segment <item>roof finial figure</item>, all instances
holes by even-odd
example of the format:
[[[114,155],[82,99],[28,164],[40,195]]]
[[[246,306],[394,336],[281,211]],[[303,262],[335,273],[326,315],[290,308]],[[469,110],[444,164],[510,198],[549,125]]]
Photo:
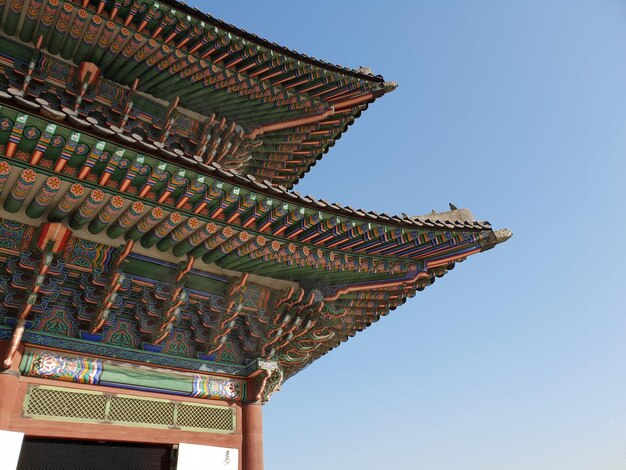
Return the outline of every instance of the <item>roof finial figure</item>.
[[[385,93],[389,93],[393,91],[398,88],[398,83],[394,81],[387,81],[383,83],[383,88],[385,92]]]

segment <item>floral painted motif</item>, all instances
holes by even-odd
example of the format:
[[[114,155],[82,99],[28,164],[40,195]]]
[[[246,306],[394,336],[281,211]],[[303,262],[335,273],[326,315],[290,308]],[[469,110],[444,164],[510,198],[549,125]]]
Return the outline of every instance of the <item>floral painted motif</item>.
[[[76,242],[70,255],[68,262],[73,265],[82,267],[95,269],[111,259],[114,251],[114,247],[104,245],[91,241],[83,239],[76,239]]]
[[[125,347],[131,347],[135,348],[139,346],[140,342],[140,337],[133,322],[127,319],[118,318],[111,326],[105,329],[106,333],[103,342],[113,345]]]
[[[27,229],[34,229],[34,227],[27,226],[20,223],[11,221],[7,219],[1,219],[0,224],[0,247],[15,251],[19,251],[23,245],[22,240]]]
[[[242,400],[242,389],[241,384],[238,380],[204,377],[197,374],[194,379],[192,397],[205,398],[212,398],[234,400]]]
[[[62,136],[57,134],[53,136],[50,142],[50,145],[54,148],[63,148],[65,145],[65,138]]]
[[[2,117],[1,119],[0,117],[0,131],[5,132],[11,131],[13,127],[13,122],[10,118],[6,117]]]
[[[24,129],[23,134],[26,139],[31,140],[35,140],[39,138],[41,134],[41,132],[37,127],[31,126],[29,126]]]
[[[43,352],[32,352],[21,369],[23,374],[28,376],[73,382],[91,384],[98,384],[102,373],[102,362],[96,359],[84,358],[69,356],[64,356],[48,351]]]
[[[77,324],[67,317],[70,316],[66,309],[60,308],[54,308],[49,311],[37,316],[33,329],[50,333],[68,336],[73,336],[77,334],[78,328]]]
[[[98,160],[100,162],[108,162],[111,157],[111,153],[107,151],[103,151]]]
[[[81,143],[79,143],[76,147],[74,151],[75,154],[79,156],[83,156],[88,154],[90,150],[90,148],[87,144]]]

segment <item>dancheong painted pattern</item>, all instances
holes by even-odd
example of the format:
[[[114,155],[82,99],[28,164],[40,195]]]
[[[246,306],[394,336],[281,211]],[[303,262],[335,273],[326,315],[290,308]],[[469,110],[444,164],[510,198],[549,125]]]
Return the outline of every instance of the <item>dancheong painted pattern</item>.
[[[468,210],[458,209],[423,216],[391,215],[356,209],[302,195],[291,189],[373,101],[397,87],[366,69],[354,70],[320,61],[262,39],[177,2],[28,0],[0,0],[0,337],[10,345],[3,364],[8,367],[22,342],[34,349],[20,362],[23,375],[148,390],[210,399],[264,401],[290,376],[380,319],[473,254],[485,251],[510,237],[508,230],[494,231],[488,222],[475,221]],[[131,381],[133,366],[145,380]],[[174,377],[154,368],[177,370]],[[255,392],[246,392],[251,379]]]

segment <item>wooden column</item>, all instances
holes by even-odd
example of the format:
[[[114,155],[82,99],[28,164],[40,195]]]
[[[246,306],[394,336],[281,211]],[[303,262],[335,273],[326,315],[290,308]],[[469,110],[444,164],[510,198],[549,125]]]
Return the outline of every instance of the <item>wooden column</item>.
[[[18,368],[23,350],[23,345],[20,345],[15,354],[13,362],[10,368],[4,371],[0,370],[0,430],[7,430],[10,424],[11,414],[15,406],[15,402],[18,398],[18,393],[21,396],[19,392],[19,378],[20,374]],[[0,364],[2,363],[9,348],[9,341],[0,341]]]
[[[243,433],[242,454],[243,470],[264,470],[263,455],[262,403],[258,402],[244,405],[243,410],[243,422],[242,429]]]
[[[0,400],[0,430],[8,430],[10,424],[12,411],[14,409],[19,389],[19,378],[11,371],[6,371],[0,374]]]

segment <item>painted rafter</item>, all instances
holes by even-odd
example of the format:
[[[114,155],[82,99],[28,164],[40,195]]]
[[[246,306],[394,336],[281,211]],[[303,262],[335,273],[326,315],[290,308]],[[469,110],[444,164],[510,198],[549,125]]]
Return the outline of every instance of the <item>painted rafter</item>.
[[[441,239],[441,248],[432,245],[436,237],[424,233],[416,237],[412,233],[399,230],[390,230],[384,226],[363,224],[359,225],[341,224],[337,225],[338,218],[315,212],[305,217],[306,210],[301,208],[291,212],[272,214],[286,205],[278,205],[256,204],[254,194],[236,189],[227,192],[222,182],[214,190],[208,191],[194,212],[201,212],[214,218],[224,213],[231,223],[242,222],[249,226],[252,219],[259,217],[255,224],[263,232],[286,239],[317,243],[320,248],[311,251],[306,245],[298,247],[292,243],[282,247],[275,253],[267,253],[257,262],[265,263],[271,261],[285,264],[284,273],[291,273],[293,268],[317,268],[326,266],[341,272],[345,269],[352,271],[366,270],[372,273],[394,271],[394,266],[367,258],[368,251],[377,252],[396,246],[402,252],[409,252],[412,245],[419,255],[451,252],[476,242],[477,238],[470,233],[460,238]],[[174,199],[175,205],[180,206],[181,198],[186,198],[193,203],[191,197],[201,195],[202,185],[198,185],[197,178],[181,179],[181,171],[172,173],[175,179],[170,182],[166,182],[153,194],[161,200],[169,200],[168,195],[187,184],[186,188],[180,196]],[[249,240],[243,237],[238,243],[234,240],[222,247],[220,256],[215,253],[207,257],[209,262],[215,261],[230,268],[242,264],[242,258],[227,257],[228,253],[240,247]],[[181,228],[164,241],[154,240],[160,242],[160,249],[168,249],[175,241],[179,244],[198,228],[198,224],[192,217]],[[109,185],[111,176],[119,165],[122,153],[119,147],[111,156],[117,158],[106,164],[99,182]],[[126,189],[132,187],[126,182],[135,180],[138,170],[135,165],[142,165],[143,157],[139,156],[129,167],[120,185]],[[327,256],[323,249],[349,249],[360,256]],[[149,177],[138,192],[149,196],[154,187]],[[110,210],[117,214],[122,210],[123,203],[119,203]],[[84,174],[83,170],[91,165],[89,156],[78,174]],[[336,227],[343,229],[328,239],[323,232],[332,234]],[[267,217],[257,215],[260,208],[266,210]],[[250,258],[246,267],[254,269],[254,262]],[[249,255],[254,252],[243,250],[240,254]],[[98,226],[94,230],[105,228]],[[168,228],[173,229],[177,223]],[[183,219],[177,219],[179,224]],[[80,220],[74,223],[80,225]],[[67,161],[67,157],[60,160]],[[72,132],[71,137],[77,134]]]
[[[332,204],[287,190],[324,154],[371,103],[397,86],[363,71],[350,71],[299,55],[212,19],[203,25],[194,11],[183,15],[167,6],[141,0],[10,0],[0,5],[0,171],[1,231],[31,234],[0,250],[1,335],[11,328],[13,350],[26,332],[31,341],[55,331],[69,349],[88,342],[131,350],[139,357],[147,350],[168,363],[168,355],[207,362],[236,365],[256,377],[258,399],[265,401],[290,376],[380,319],[469,256],[489,249],[511,236],[507,231],[492,231],[489,223],[477,222],[463,209],[422,217],[390,216]],[[49,269],[39,265],[28,240],[43,222],[74,233],[70,246]],[[30,306],[24,302],[27,290],[48,295]],[[54,299],[55,311],[50,310],[47,299]]]
[[[171,33],[156,40],[146,33],[142,21],[134,35],[119,23],[104,18],[92,10],[82,8],[69,2],[43,2],[39,0],[28,0],[28,8],[19,31],[12,29],[19,16],[8,15],[3,28],[11,34],[18,33],[22,41],[35,41],[36,49],[32,58],[39,56],[41,48],[53,54],[59,54],[78,63],[88,60],[94,62],[106,76],[131,87],[127,96],[138,90],[176,101],[181,100],[187,106],[208,115],[217,112],[248,127],[256,127],[290,116],[295,119],[311,114],[324,107],[325,99],[335,107],[340,100],[362,96],[379,95],[394,88],[375,79],[369,82],[362,79],[345,78],[332,85],[332,77],[338,74],[312,70],[309,66],[295,67],[292,60],[283,61],[281,67],[292,66],[278,73],[252,73],[248,75],[223,65],[239,63],[238,59],[221,61],[230,53],[235,55],[250,54],[253,48],[232,45],[229,40],[213,55],[204,53],[205,59],[191,54],[197,49],[172,47],[160,41],[171,38]],[[289,185],[295,183],[322,154],[326,152],[340,134],[346,130],[346,126],[337,126],[327,140],[322,139],[319,143],[286,155],[287,165],[291,168],[288,173],[246,165],[251,157],[245,150],[251,144],[243,138],[243,131],[230,133],[237,138],[230,142],[225,138],[222,142],[222,150],[197,157],[221,163],[228,152],[240,152],[229,160],[232,167]],[[134,102],[127,99],[110,109],[120,116],[114,126],[124,130],[134,112]],[[79,111],[84,99],[91,103],[95,99],[92,91],[85,96],[88,85],[83,79],[76,88],[68,87],[68,92],[75,97],[74,111]],[[172,18],[153,5],[145,10],[153,15],[159,12],[162,19]],[[348,110],[354,118],[359,115],[363,108],[355,105]],[[156,141],[168,135],[166,120]],[[210,102],[211,109],[198,109],[196,103]],[[198,32],[198,28],[183,28],[177,33]],[[24,68],[30,82],[34,67]],[[188,24],[187,19],[181,18],[177,24]],[[328,95],[319,95],[324,90],[332,92]],[[90,83],[96,74],[86,77]],[[190,40],[182,38],[183,47]],[[131,132],[124,138],[139,134]],[[215,98],[207,99],[210,92]],[[181,81],[174,87],[174,80]],[[144,74],[144,66],[150,67]],[[230,37],[222,35],[219,40]],[[282,95],[283,101],[276,101]]]

